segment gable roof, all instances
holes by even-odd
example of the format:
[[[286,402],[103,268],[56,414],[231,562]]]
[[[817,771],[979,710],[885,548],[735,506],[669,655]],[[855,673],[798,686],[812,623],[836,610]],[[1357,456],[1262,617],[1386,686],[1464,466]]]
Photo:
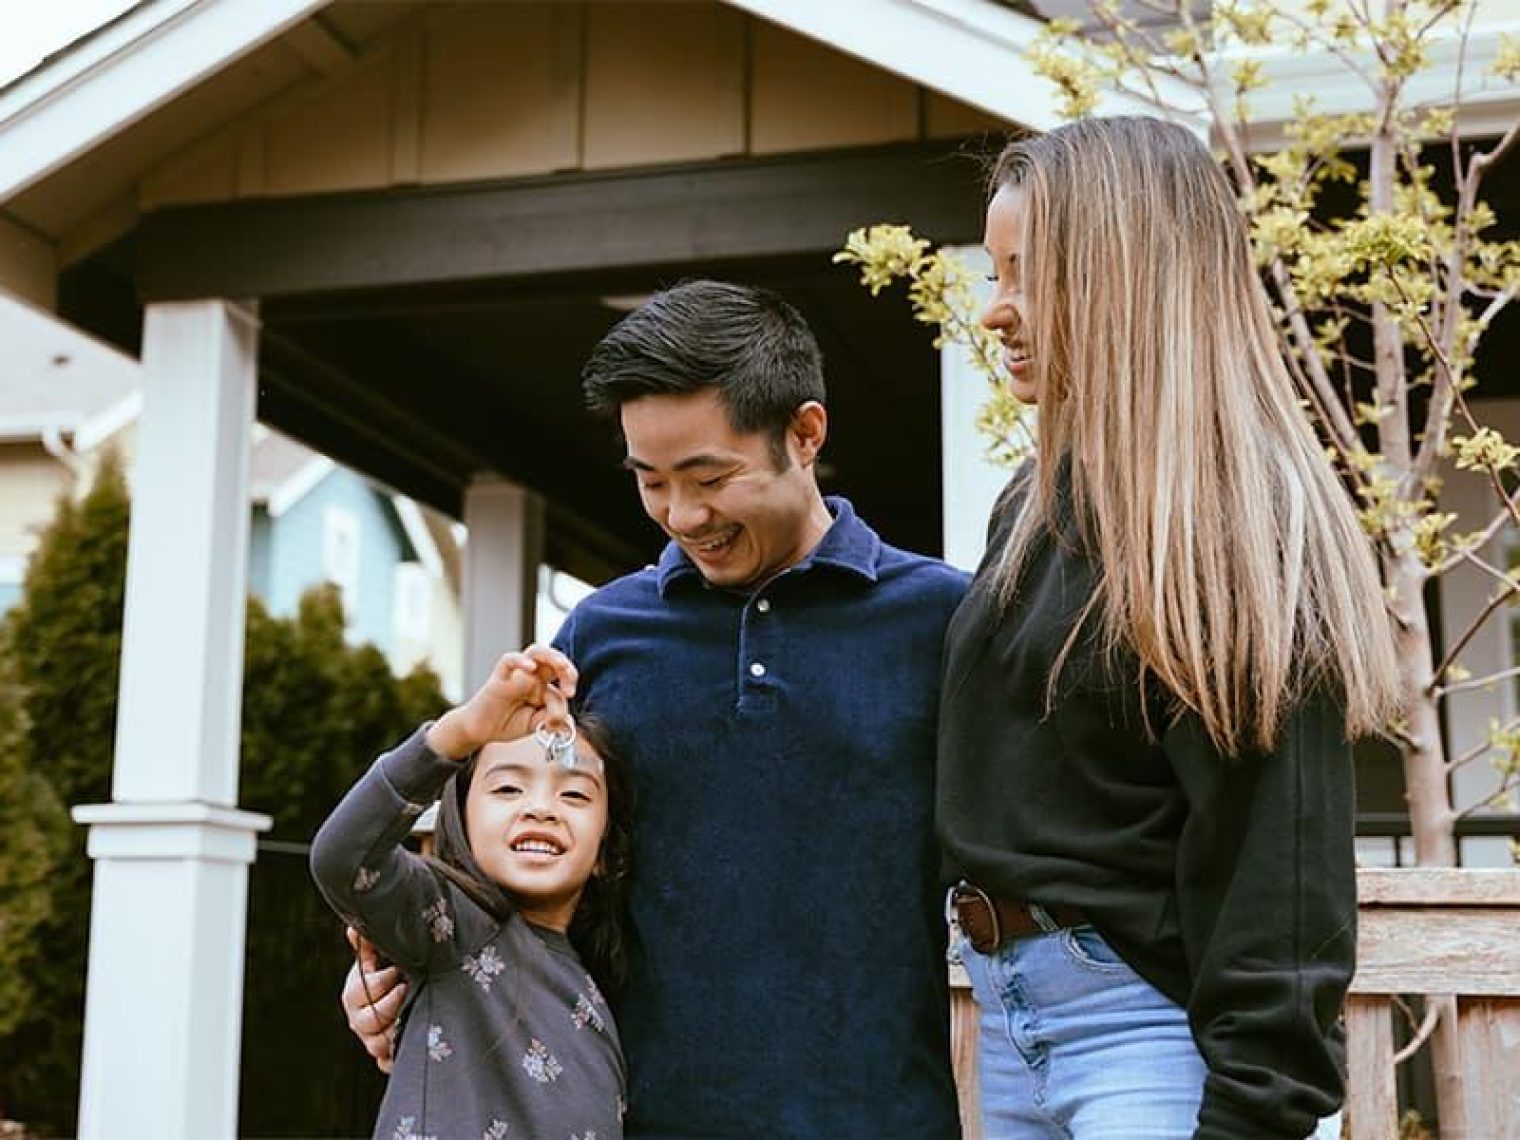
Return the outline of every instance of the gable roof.
[[[118,17],[48,57],[41,64],[0,91],[0,201],[4,201],[67,164],[326,5],[330,0],[144,0]]]

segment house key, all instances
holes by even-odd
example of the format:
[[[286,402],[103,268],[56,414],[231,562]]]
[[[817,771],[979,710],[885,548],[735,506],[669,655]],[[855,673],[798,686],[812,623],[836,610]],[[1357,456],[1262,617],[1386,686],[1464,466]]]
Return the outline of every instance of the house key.
[[[565,727],[551,730],[545,722],[535,727],[533,735],[535,740],[544,750],[546,762],[557,765],[567,770],[576,768],[577,760],[574,744],[577,737],[575,722],[567,716],[563,723]]]

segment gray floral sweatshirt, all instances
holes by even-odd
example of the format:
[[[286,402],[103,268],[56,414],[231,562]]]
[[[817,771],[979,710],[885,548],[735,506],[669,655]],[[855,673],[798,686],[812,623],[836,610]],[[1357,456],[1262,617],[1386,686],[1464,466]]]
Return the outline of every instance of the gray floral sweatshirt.
[[[380,757],[342,800],[313,840],[312,873],[327,902],[345,922],[363,931],[388,959],[407,970],[413,990],[374,1134],[375,1140],[621,1140],[627,1078],[620,1043],[608,1006],[564,934],[531,925],[514,913],[504,924],[493,918],[452,883],[402,846],[414,821],[459,765],[432,754],[421,731]]]

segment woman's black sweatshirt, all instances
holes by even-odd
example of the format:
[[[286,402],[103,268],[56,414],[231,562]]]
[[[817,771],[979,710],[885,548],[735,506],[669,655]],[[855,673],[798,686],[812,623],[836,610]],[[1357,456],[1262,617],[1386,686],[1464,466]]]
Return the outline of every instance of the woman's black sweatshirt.
[[[1208,1071],[1196,1136],[1201,1140],[1304,1137],[1342,1101],[1344,1052],[1338,1014],[1354,968],[1355,916],[1353,765],[1336,701],[1302,701],[1287,718],[1273,750],[1235,756],[1220,754],[1194,714],[1183,712],[1154,684],[1142,688],[1133,660],[1104,661],[1095,613],[1090,615],[1049,692],[1052,669],[1094,588],[1097,567],[1073,539],[1044,536],[1034,544],[1011,607],[1000,610],[993,571],[1022,499],[1006,492],[993,516],[987,556],[948,630],[939,738],[937,825],[953,874],[999,895],[1081,908],[1134,970],[1186,1009]]]

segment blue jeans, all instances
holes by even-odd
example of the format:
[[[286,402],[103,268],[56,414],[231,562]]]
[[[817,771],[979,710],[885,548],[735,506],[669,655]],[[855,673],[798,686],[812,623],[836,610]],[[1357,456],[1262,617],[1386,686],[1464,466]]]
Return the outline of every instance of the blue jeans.
[[[1135,973],[1090,926],[1013,938],[989,954],[978,953],[962,938],[957,945],[981,1014],[978,1046],[981,1114],[985,1140],[1187,1140],[1193,1135],[1206,1071],[1183,1010]]]

